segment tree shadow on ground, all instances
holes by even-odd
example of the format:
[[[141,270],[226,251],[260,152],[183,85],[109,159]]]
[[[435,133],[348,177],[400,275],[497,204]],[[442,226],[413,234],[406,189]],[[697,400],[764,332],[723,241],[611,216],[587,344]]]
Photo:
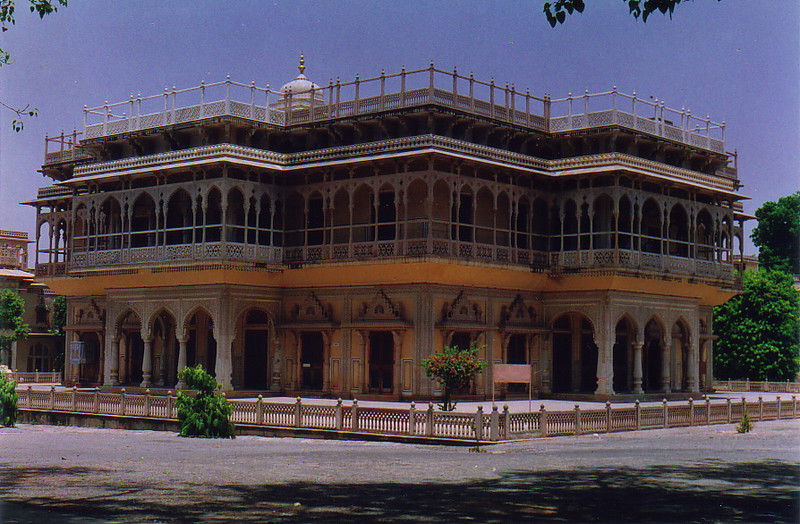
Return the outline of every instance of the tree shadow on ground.
[[[394,483],[330,483],[302,482],[268,485],[199,485],[188,481],[132,485],[102,470],[91,471],[72,468],[0,468],[3,478],[0,488],[0,516],[4,522],[85,522],[94,519],[101,522],[218,522],[229,521],[296,522],[318,521],[327,522],[457,522],[461,521],[494,522],[797,522],[800,515],[800,465],[781,462],[722,464],[711,461],[686,466],[657,466],[642,468],[582,468],[569,471],[555,470],[510,472],[496,478],[454,482]],[[61,476],[65,482],[76,475],[86,482],[92,482],[93,473],[103,478],[92,485],[91,498],[73,498],[54,495],[23,499],[24,485],[42,475]]]

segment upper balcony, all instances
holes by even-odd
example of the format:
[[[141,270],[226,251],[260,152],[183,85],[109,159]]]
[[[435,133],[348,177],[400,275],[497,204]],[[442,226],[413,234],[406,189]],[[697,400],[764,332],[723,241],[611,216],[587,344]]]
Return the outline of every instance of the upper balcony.
[[[513,84],[497,85],[457,73],[438,69],[432,64],[427,68],[400,72],[346,82],[336,81],[307,93],[293,93],[259,86],[227,80],[184,89],[165,89],[163,93],[151,96],[131,95],[128,100],[84,109],[82,142],[151,129],[221,117],[239,118],[278,127],[312,123],[377,114],[384,112],[433,105],[539,132],[554,133],[609,127],[619,127],[721,154],[725,153],[725,124],[696,116],[688,109],[677,110],[667,107],[663,101],[638,98],[636,94],[623,94],[615,88],[606,92],[557,98],[532,96],[529,91],[519,92]],[[45,164],[79,159],[79,132],[72,135],[48,138],[60,143],[57,151],[46,150]]]

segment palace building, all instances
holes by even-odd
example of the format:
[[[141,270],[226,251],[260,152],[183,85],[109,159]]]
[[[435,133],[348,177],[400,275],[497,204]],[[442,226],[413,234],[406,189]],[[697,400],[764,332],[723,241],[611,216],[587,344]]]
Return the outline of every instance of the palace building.
[[[530,364],[532,391],[541,396],[584,394],[596,396],[692,393],[712,388],[712,309],[738,292],[733,256],[741,253],[743,215],[735,155],[725,150],[724,124],[617,91],[552,98],[430,67],[318,86],[305,76],[302,58],[299,76],[278,90],[227,80],[84,109],[83,131],[47,138],[43,173],[55,181],[28,203],[37,209],[36,275],[68,300],[68,339],[81,355],[68,354],[68,376],[74,383],[175,389],[178,369],[201,362],[227,390],[366,398],[431,398],[441,393],[423,371],[420,361],[447,345],[477,345],[487,362]],[[495,386],[490,365],[465,395],[524,394],[526,385]]]

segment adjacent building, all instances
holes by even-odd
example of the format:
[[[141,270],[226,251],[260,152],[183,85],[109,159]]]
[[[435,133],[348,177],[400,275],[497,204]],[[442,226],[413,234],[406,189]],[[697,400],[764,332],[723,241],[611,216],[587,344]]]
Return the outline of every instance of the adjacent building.
[[[448,345],[478,344],[488,362],[531,364],[531,387],[539,395],[591,395],[695,393],[712,387],[711,309],[738,292],[733,255],[741,252],[743,219],[735,156],[726,150],[723,124],[617,91],[553,99],[433,67],[317,86],[305,76],[302,60],[298,76],[278,90],[229,80],[85,109],[83,131],[47,138],[43,173],[55,181],[28,203],[37,209],[36,275],[68,300],[68,337],[83,349],[67,370],[74,381],[107,386],[178,387],[177,370],[199,362],[213,371],[225,390],[328,395],[341,397],[424,398],[440,393],[422,371],[421,360]],[[470,394],[491,397],[492,371],[491,366],[474,381]],[[524,393],[526,385],[508,385],[508,394]]]
[[[63,353],[63,338],[53,332],[53,305],[56,295],[44,285],[34,279],[34,274],[28,269],[28,247],[30,243],[27,232],[0,230],[0,291],[7,289],[16,293],[23,299],[24,305],[23,321],[30,327],[30,333],[26,339],[15,342],[10,349],[0,356],[0,363],[15,371],[30,372],[48,372],[60,370],[64,362],[60,360]]]

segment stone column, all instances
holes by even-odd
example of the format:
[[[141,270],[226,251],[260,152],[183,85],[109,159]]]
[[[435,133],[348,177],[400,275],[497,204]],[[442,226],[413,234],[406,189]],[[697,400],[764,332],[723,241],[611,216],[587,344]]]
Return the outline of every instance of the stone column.
[[[706,383],[705,387],[706,391],[713,391],[714,387],[713,382],[714,378],[713,373],[713,340],[710,339],[705,341],[705,344],[707,344],[706,359]]]
[[[671,363],[672,341],[671,337],[665,340],[662,340],[662,358],[661,389],[663,393],[671,393]]]
[[[215,375],[217,382],[219,382],[223,391],[230,391],[233,389],[232,384],[232,344],[234,337],[227,334],[222,335],[218,334],[215,329],[215,338],[217,342],[217,350],[215,370]]]
[[[611,337],[603,337],[598,340],[598,344],[597,379],[597,387],[595,391],[596,395],[614,395],[613,384],[613,343]]]
[[[109,384],[112,386],[120,386],[119,377],[119,369],[120,347],[120,341],[119,336],[116,335],[111,337],[111,351],[109,375]]]
[[[642,382],[643,378],[642,360],[643,344],[639,343],[634,343],[633,346],[633,394],[643,394]]]
[[[552,369],[552,336],[548,333],[540,335],[540,347],[541,377],[541,389],[543,393],[551,393],[552,391],[551,381]]]
[[[177,371],[178,373],[187,366],[187,348],[188,338],[184,336],[178,339],[179,346],[177,360]],[[176,389],[185,389],[186,385],[184,381],[180,378],[177,379]]]
[[[689,360],[688,365],[688,388],[691,393],[699,393],[699,355],[698,346],[694,338],[690,341],[690,345],[688,355]]]
[[[152,337],[145,338],[143,337],[144,348],[142,366],[142,377],[143,379],[140,385],[141,387],[146,388],[152,387],[153,384],[151,380],[152,374]]]

